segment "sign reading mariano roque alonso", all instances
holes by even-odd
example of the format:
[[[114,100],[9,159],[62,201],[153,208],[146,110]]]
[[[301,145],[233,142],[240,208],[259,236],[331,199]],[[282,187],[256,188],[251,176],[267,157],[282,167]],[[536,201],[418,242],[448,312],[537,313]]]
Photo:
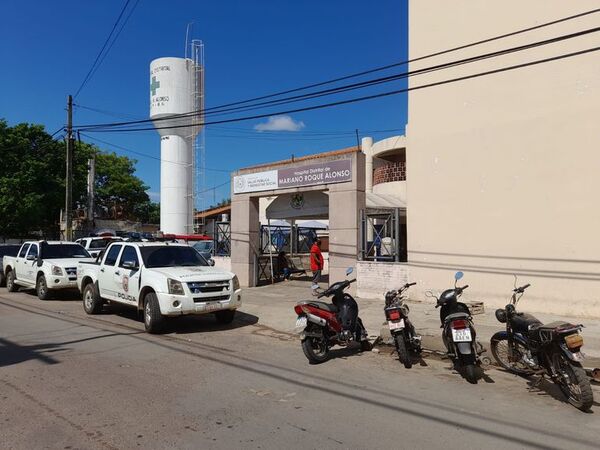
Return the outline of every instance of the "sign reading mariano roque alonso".
[[[240,175],[234,177],[234,194],[297,187],[347,182],[352,180],[352,160],[348,158],[321,163],[290,168]]]

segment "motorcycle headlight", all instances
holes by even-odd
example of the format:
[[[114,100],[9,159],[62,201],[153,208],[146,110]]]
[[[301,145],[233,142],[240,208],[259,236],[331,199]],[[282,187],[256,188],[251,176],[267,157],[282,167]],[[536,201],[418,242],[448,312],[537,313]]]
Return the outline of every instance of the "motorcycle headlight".
[[[232,281],[233,285],[233,291],[240,289],[240,285],[238,277],[235,274]]]
[[[169,294],[178,295],[184,295],[184,292],[182,284],[180,281],[168,278],[167,281]]]
[[[63,274],[62,268],[58,266],[53,265],[51,268],[52,275],[58,276],[62,276]]]

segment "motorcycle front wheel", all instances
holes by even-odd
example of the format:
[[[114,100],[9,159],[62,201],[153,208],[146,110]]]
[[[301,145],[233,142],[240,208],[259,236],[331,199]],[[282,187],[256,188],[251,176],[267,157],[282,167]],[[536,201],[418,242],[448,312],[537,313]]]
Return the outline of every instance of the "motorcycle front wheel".
[[[561,351],[553,353],[551,362],[556,376],[554,380],[565,396],[570,404],[583,411],[588,411],[593,404],[593,394],[589,380],[584,370],[581,366],[570,361]]]
[[[522,361],[522,357],[527,354],[528,349],[524,345],[519,342],[515,341],[515,345],[513,351],[516,355],[516,361],[509,361],[508,342],[507,338],[502,339],[495,339],[491,341],[491,352],[496,361],[501,367],[510,372],[515,374],[525,376],[530,375],[534,372]]]
[[[400,362],[408,369],[412,367],[412,363],[411,356],[408,350],[402,333],[397,333],[394,337],[397,351]]]
[[[302,348],[304,353],[310,364],[319,364],[325,362],[329,357],[329,346],[327,342],[326,338],[319,338],[310,336],[302,340]]]

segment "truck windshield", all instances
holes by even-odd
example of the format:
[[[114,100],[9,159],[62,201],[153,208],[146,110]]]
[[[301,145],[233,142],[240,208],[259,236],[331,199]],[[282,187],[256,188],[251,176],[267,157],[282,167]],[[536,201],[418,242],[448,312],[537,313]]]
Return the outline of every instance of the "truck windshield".
[[[141,247],[140,250],[144,264],[148,268],[172,267],[181,266],[208,266],[207,261],[196,251],[192,248],[187,246],[151,246],[147,247]]]
[[[41,255],[43,259],[51,259],[74,258],[91,258],[90,254],[79,244],[48,244],[42,243]]]
[[[102,249],[107,247],[109,243],[110,243],[117,240],[107,239],[106,239],[102,238],[104,239],[99,239],[91,240],[89,247],[89,249]]]

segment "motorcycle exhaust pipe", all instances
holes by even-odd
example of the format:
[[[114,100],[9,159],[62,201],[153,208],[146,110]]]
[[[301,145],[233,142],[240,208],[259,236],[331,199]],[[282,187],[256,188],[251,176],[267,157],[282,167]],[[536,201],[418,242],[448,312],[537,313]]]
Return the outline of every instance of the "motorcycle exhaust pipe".
[[[315,315],[308,313],[307,312],[306,316],[308,320],[309,321],[317,324],[321,326],[325,326],[326,324],[326,320],[319,317]]]

